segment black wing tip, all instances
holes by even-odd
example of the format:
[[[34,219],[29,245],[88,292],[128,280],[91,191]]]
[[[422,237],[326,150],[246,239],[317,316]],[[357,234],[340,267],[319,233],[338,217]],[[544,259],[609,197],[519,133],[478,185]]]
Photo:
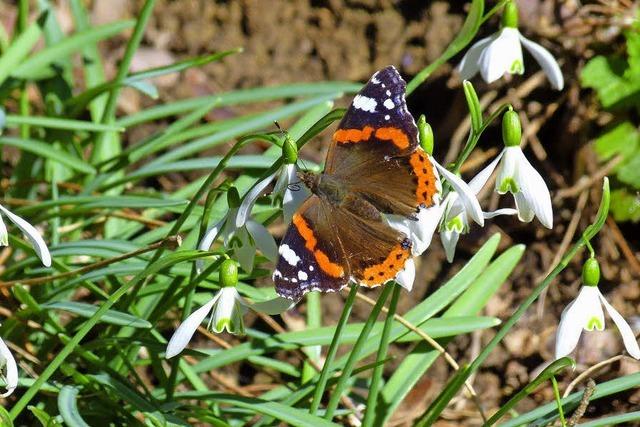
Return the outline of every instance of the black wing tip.
[[[406,86],[406,83],[395,66],[389,65],[384,68],[380,70],[373,74],[369,82],[375,84],[383,84],[393,86],[400,86],[403,91]]]

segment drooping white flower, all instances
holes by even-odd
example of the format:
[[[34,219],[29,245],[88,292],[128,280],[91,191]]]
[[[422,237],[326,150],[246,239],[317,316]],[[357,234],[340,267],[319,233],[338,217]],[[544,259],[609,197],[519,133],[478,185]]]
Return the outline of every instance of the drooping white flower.
[[[412,289],[416,274],[415,269],[415,263],[413,259],[409,258],[405,263],[404,268],[396,275],[395,279],[396,283],[404,288],[410,292]]]
[[[622,337],[626,349],[631,356],[640,360],[640,349],[630,326],[613,306],[607,302],[597,286],[590,286],[584,285],[581,289],[576,299],[567,306],[562,314],[556,337],[556,358],[561,358],[571,353],[576,347],[583,330],[591,331],[595,329],[602,331],[605,327],[605,321],[602,306],[603,306],[617,327]]]
[[[170,358],[180,353],[188,344],[198,327],[210,313],[209,328],[214,332],[219,333],[224,330],[233,334],[244,334],[243,316],[246,312],[247,308],[270,315],[282,313],[292,307],[293,301],[278,297],[259,303],[250,303],[243,298],[232,285],[219,290],[212,299],[185,319],[171,337],[166,350],[166,358]]]
[[[22,218],[8,210],[4,206],[0,205],[0,213],[3,214],[14,224],[21,230],[30,242],[40,260],[45,267],[51,267],[51,257],[47,246],[37,229]],[[8,234],[7,229],[2,219],[2,215],[0,215],[0,246],[8,246]]]
[[[543,178],[529,162],[519,146],[507,146],[482,172],[492,172],[497,167],[498,171],[495,187],[495,191],[502,195],[508,192],[513,194],[519,219],[524,222],[531,222],[535,216],[546,227],[550,229],[553,225],[553,212],[549,190]]]
[[[461,196],[454,190],[448,194],[444,202],[444,212],[440,227],[440,238],[446,253],[447,260],[452,263],[454,256],[457,243],[460,235],[468,233],[470,229],[470,220],[471,216],[468,210],[469,203],[465,204],[462,200],[463,197],[469,197],[469,194]],[[484,169],[471,180],[468,185],[475,197],[485,185],[491,174],[492,170]],[[516,209],[507,208],[489,212],[482,212],[483,219],[488,219],[500,215],[512,215],[517,213]]]
[[[237,192],[234,187],[228,191],[236,196],[228,196],[230,206],[226,215],[217,223],[208,229],[199,244],[198,249],[207,251],[218,238],[222,238],[226,247],[233,250],[233,254],[245,271],[250,273],[253,269],[253,264],[257,247],[263,255],[271,261],[276,262],[278,255],[275,240],[264,226],[246,215],[241,216],[237,201]],[[197,263],[198,268],[202,270],[203,262],[199,259]]]
[[[640,360],[640,348],[629,325],[613,306],[608,303],[598,288],[600,269],[598,261],[593,256],[584,263],[582,274],[583,285],[576,299],[567,306],[562,314],[556,337],[556,358],[564,357],[575,349],[583,330],[591,331],[595,329],[602,331],[605,326],[604,316],[602,305],[603,305],[621,333],[625,347],[631,356]]]
[[[18,371],[16,362],[10,350],[0,337],[0,378],[4,381],[6,389],[6,393],[1,393],[0,397],[6,397],[13,393],[18,383]]]
[[[490,83],[502,77],[505,73],[512,74],[524,74],[524,67],[522,45],[529,51],[542,68],[554,89],[562,90],[564,83],[562,72],[557,62],[551,53],[540,45],[524,37],[517,28],[517,10],[514,2],[509,2],[505,7],[505,12],[503,16],[503,27],[498,33],[477,42],[469,49],[458,66],[458,70],[463,80],[471,79],[479,70],[485,82]]]

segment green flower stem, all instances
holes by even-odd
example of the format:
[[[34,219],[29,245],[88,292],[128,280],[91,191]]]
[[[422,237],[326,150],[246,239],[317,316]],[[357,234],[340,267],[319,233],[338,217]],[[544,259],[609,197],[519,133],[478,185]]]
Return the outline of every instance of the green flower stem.
[[[473,372],[477,371],[482,364],[515,324],[542,292],[555,278],[559,273],[563,271],[576,254],[598,233],[604,224],[609,210],[610,195],[608,178],[605,177],[601,202],[595,222],[586,228],[579,241],[572,246],[552,272],[534,289],[530,295],[504,324],[494,337],[468,367],[459,371],[421,417],[415,426],[422,427],[432,425]]]
[[[397,305],[401,290],[399,285],[393,283],[393,289],[386,319],[383,328],[380,341],[380,345],[376,357],[376,366],[373,372],[366,405],[366,411],[362,426],[365,427],[370,427],[375,420],[376,406],[384,369],[384,361],[386,357],[389,345],[389,340]]]
[[[491,426],[495,424],[521,400],[536,390],[540,385],[548,380],[555,381],[554,375],[566,368],[570,366],[575,368],[575,363],[570,357],[565,357],[555,361],[548,366],[533,380],[512,397],[505,404],[500,407],[498,411],[489,418],[484,424],[485,427]],[[559,395],[557,395],[557,399],[559,399]]]
[[[553,388],[554,395],[558,409],[560,421],[562,427],[566,427],[567,425],[565,418],[562,404],[557,381],[555,377],[556,376],[551,376],[551,380]]]
[[[311,415],[315,415],[318,409],[328,381],[328,376],[337,352],[338,347],[340,343],[342,333],[351,312],[358,290],[358,285],[352,285],[349,293],[344,305],[342,313],[337,325],[326,357],[325,362],[316,386],[311,406],[309,411]]]
[[[340,375],[340,377],[335,389],[331,395],[330,400],[325,412],[324,419],[331,420],[338,406],[341,397],[346,388],[358,359],[363,346],[365,344],[381,310],[389,294],[393,288],[398,286],[394,281],[392,283],[385,285],[378,299],[362,329],[358,338],[352,348],[346,363]]]

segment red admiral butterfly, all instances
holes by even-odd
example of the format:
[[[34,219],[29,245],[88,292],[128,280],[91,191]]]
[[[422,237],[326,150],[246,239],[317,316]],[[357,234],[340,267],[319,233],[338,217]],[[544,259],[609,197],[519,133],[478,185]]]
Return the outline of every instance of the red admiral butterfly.
[[[432,206],[438,189],[438,177],[428,156],[418,145],[416,124],[407,107],[404,95],[406,84],[394,67],[390,66],[375,74],[355,97],[333,136],[326,160],[325,169],[321,174],[300,173],[299,177],[313,193],[296,212],[279,248],[279,259],[273,275],[277,293],[284,298],[298,300],[308,291],[339,291],[352,280],[369,287],[377,286],[395,278],[410,257],[412,244],[408,237],[390,226],[383,215],[393,214],[417,220],[418,209]]]

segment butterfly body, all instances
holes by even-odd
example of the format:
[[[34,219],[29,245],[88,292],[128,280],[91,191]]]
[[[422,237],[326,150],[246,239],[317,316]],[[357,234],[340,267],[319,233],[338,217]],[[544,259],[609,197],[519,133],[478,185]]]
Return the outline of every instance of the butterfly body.
[[[334,134],[323,172],[319,174],[300,173],[299,177],[312,193],[295,214],[279,248],[280,257],[273,275],[278,295],[298,301],[309,290],[338,291],[352,280],[366,286],[377,286],[395,278],[411,255],[411,242],[406,235],[390,226],[387,220],[387,216],[397,216],[416,221],[418,211],[433,205],[439,188],[438,178],[427,154],[418,146],[416,125],[406,106],[404,98],[405,84],[395,68],[388,67],[375,74],[355,98]]]

